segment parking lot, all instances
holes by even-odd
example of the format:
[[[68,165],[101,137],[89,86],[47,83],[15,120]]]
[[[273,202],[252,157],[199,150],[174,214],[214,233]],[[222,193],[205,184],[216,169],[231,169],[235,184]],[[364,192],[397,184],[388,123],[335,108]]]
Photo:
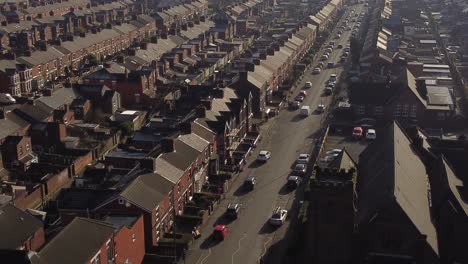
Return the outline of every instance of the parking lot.
[[[324,142],[321,154],[317,162],[318,166],[324,166],[328,163],[319,160],[325,156],[326,156],[326,152],[333,149],[346,149],[346,150],[353,160],[357,163],[359,162],[359,156],[362,151],[366,148],[370,141],[364,138],[357,140],[352,138],[351,131],[346,130],[338,131],[334,131],[330,130]]]

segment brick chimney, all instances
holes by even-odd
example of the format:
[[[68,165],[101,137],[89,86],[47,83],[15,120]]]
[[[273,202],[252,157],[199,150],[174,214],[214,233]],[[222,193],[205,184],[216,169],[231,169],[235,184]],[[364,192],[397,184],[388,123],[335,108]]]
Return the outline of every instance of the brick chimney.
[[[150,157],[148,158],[147,158],[140,160],[140,164],[142,168],[146,169],[154,173],[156,170],[156,159]]]
[[[173,138],[164,138],[160,140],[161,147],[163,152],[167,153],[174,152],[175,150],[175,143]]]
[[[202,105],[198,106],[196,109],[196,113],[198,118],[202,118],[206,117],[206,108]]]
[[[204,98],[206,99],[201,99],[201,103],[205,108],[207,110],[211,110],[212,108],[212,98]]]
[[[190,122],[184,122],[179,125],[179,130],[181,133],[182,134],[191,134],[192,132],[192,127]]]

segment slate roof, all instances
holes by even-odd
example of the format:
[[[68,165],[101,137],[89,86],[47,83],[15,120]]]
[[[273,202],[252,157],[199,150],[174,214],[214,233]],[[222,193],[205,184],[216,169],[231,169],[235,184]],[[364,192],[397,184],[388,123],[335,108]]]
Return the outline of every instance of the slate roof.
[[[206,150],[210,143],[206,140],[194,133],[190,133],[192,134],[188,134],[180,135],[177,139],[195,149],[199,152],[202,152]]]
[[[91,259],[101,248],[112,235],[116,228],[111,224],[95,220],[85,218],[77,217],[68,225],[39,252],[39,256],[45,263],[52,264],[61,264],[65,263],[70,264],[80,264],[85,263]]]
[[[43,106],[37,105],[25,104],[20,107],[16,109],[13,110],[13,112],[23,119],[24,119],[29,122],[41,122],[52,116],[52,111],[51,109]]]
[[[33,216],[21,210],[10,203],[6,203],[0,207],[0,249],[16,249],[23,246],[23,243],[35,233],[39,229],[43,227],[43,223],[37,219]]]
[[[87,209],[92,210],[106,201],[117,194],[117,192],[113,190],[102,190],[86,189],[70,188],[66,188],[61,190],[57,198],[58,204],[58,208],[63,209],[68,209],[85,210]]]
[[[12,134],[21,129],[21,126],[14,122],[8,119],[0,119],[0,128],[1,126],[0,133],[0,140],[7,137]]]
[[[190,166],[197,158],[199,154],[199,152],[185,143],[175,138],[174,143],[175,147],[175,151],[161,154],[159,158],[163,159],[181,171],[185,172]],[[157,164],[156,167],[157,169]]]
[[[61,88],[56,91],[50,96],[43,96],[39,98],[34,102],[37,104],[42,104],[48,107],[52,110],[53,110],[57,109],[63,105],[70,105],[73,101],[73,100],[78,98],[79,94],[74,91],[76,90],[69,88]]]
[[[164,154],[161,154],[156,160],[156,172],[176,185],[178,182],[182,177],[184,173],[184,171],[180,170],[165,159],[163,157]]]
[[[431,219],[427,172],[424,164],[414,149],[410,141],[397,122],[393,122],[392,124],[388,125],[377,139],[373,141],[361,155],[359,160],[358,191],[359,200],[358,207],[358,222],[362,224],[370,221],[373,217],[378,216],[379,210],[384,210],[390,206],[395,205],[404,213],[420,233],[427,236],[427,242],[436,254],[438,254],[438,244],[436,231]]]
[[[138,176],[123,192],[122,190],[121,196],[130,202],[150,212],[155,208],[162,202],[172,189],[175,184],[164,177],[156,173],[148,173]]]

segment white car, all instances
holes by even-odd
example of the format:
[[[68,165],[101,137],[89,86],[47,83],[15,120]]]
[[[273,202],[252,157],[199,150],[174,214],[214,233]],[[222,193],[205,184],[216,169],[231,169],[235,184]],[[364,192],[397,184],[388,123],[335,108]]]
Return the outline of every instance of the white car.
[[[329,155],[338,154],[342,152],[342,149],[333,149],[326,152],[327,157]]]
[[[329,80],[332,81],[332,82],[337,80],[337,75],[335,74],[331,74]]]
[[[370,140],[376,139],[376,131],[373,129],[368,129],[366,132],[366,136],[365,134],[366,139],[372,139]]]
[[[16,103],[16,99],[15,99],[8,93],[1,93],[0,96],[0,103],[8,104],[12,104]]]
[[[304,86],[304,89],[308,89],[312,88],[312,82],[306,82]]]
[[[264,162],[268,161],[271,157],[271,152],[263,150],[262,152],[261,150],[257,158],[258,161]]]
[[[335,154],[331,154],[326,156],[322,158],[321,159],[322,162],[330,162],[334,160],[339,154],[340,153],[333,153]]]
[[[287,215],[287,210],[283,209],[282,209],[279,207],[277,207],[274,211],[270,219],[270,224],[276,226],[280,226],[285,222]]]
[[[314,69],[312,73],[315,74],[320,74],[321,73],[321,69],[318,67],[314,68]]]
[[[308,154],[300,154],[297,160],[296,161],[297,164],[306,164],[308,163],[310,159],[310,155]]]

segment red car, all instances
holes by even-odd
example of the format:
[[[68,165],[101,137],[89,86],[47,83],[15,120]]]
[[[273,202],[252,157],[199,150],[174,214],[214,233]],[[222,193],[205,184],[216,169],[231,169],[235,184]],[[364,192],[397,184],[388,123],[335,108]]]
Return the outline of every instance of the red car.
[[[363,131],[362,127],[354,127],[352,134],[352,137],[358,139],[360,139],[363,135]]]
[[[227,226],[223,225],[216,225],[214,230],[213,233],[213,238],[217,240],[224,240],[226,237],[228,233],[229,229]]]

